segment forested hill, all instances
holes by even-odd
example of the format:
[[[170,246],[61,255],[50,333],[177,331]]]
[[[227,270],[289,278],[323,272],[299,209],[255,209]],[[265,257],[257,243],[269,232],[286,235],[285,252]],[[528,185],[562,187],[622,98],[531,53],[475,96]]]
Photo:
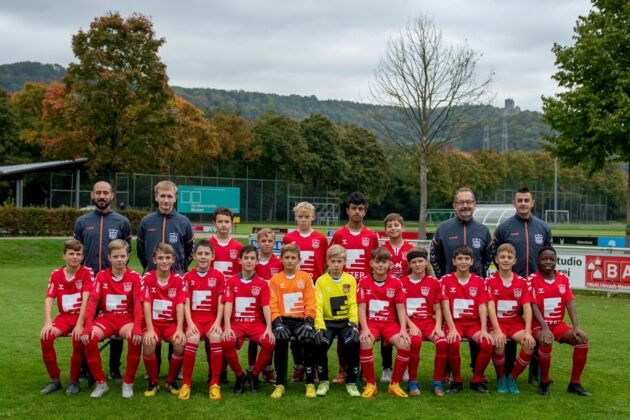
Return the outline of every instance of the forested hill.
[[[320,100],[314,96],[284,95],[239,91],[230,91],[208,88],[185,88],[173,86],[174,92],[204,110],[220,109],[237,113],[247,119],[254,120],[268,110],[300,121],[311,114],[321,114],[332,121],[340,123],[352,123],[368,129],[377,129],[374,114],[385,112],[392,116],[396,116],[392,111],[380,106],[341,100]],[[501,150],[503,124],[505,120],[507,128],[508,146],[510,150],[535,150],[540,148],[541,133],[548,130],[547,126],[541,122],[541,113],[529,111],[514,112],[504,118],[503,109],[489,106],[470,106],[465,111],[474,123],[461,128],[458,139],[453,145],[463,150],[474,150],[483,147],[484,126],[488,127],[490,147]],[[0,65],[0,87],[12,92],[20,91],[26,81],[39,81],[47,83],[62,79],[66,69],[56,64],[43,64],[32,62],[22,62],[11,64]],[[404,124],[400,120],[397,129],[404,132]]]

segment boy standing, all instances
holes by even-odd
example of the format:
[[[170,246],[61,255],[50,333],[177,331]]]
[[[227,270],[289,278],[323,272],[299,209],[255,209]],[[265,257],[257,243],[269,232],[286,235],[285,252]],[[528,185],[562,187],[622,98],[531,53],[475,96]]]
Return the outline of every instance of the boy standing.
[[[484,279],[470,272],[470,268],[473,264],[473,250],[465,244],[456,248],[453,253],[452,265],[455,267],[456,271],[442,277],[442,288],[440,297],[442,304],[443,315],[447,325],[448,358],[453,377],[453,382],[448,392],[454,394],[462,391],[463,387],[460,369],[461,368],[460,347],[461,340],[464,336],[480,345],[480,352],[476,360],[473,377],[469,388],[480,393],[489,393],[482,381],[485,370],[490,361],[493,348],[493,339],[487,330],[487,308],[486,304],[489,300],[485,288]]]
[[[213,266],[227,278],[228,278],[240,272],[241,268],[238,262],[240,252],[242,248],[242,244],[236,240],[231,235],[231,231],[233,223],[234,214],[229,208],[217,208],[213,216],[213,221],[216,232],[214,236],[210,238],[210,242],[213,246],[215,251],[215,256]]]
[[[73,239],[65,242],[63,254],[64,266],[53,271],[49,280],[44,307],[45,323],[40,333],[40,338],[43,360],[50,378],[50,383],[39,392],[43,395],[48,394],[61,389],[60,372],[54,347],[54,341],[57,337],[66,335],[72,332],[72,348],[70,376],[70,383],[66,391],[66,395],[73,395],[79,392],[79,378],[83,357],[83,346],[79,340],[84,325],[86,305],[92,285],[93,277],[92,270],[82,265],[83,255],[83,246],[80,241]],[[52,321],[52,306],[56,297],[59,315]]]
[[[177,398],[181,400],[186,400],[190,398],[192,371],[193,373],[199,341],[204,337],[209,343],[209,361],[211,374],[209,388],[209,399],[216,400],[221,398],[219,382],[223,359],[223,351],[221,342],[223,311],[223,305],[221,299],[224,292],[224,275],[211,267],[214,254],[213,245],[205,239],[199,241],[196,245],[193,255],[195,267],[184,276],[187,292],[184,310],[187,328],[182,371],[183,375],[183,381]]]
[[[390,252],[391,258],[389,273],[395,277],[400,278],[409,274],[409,268],[407,254],[413,247],[412,244],[404,240],[402,235],[405,230],[403,217],[399,214],[395,213],[389,213],[384,220],[384,225],[388,238],[383,246]]]
[[[383,248],[376,248],[371,252],[370,265],[373,273],[360,281],[357,301],[359,305],[358,312],[361,327],[360,340],[360,365],[367,384],[361,397],[368,398],[375,396],[378,392],[376,387],[374,370],[373,351],[374,342],[379,338],[398,349],[388,392],[399,397],[408,397],[399,385],[409,361],[410,338],[407,333],[405,303],[405,296],[400,280],[388,275],[390,256],[389,252]]]

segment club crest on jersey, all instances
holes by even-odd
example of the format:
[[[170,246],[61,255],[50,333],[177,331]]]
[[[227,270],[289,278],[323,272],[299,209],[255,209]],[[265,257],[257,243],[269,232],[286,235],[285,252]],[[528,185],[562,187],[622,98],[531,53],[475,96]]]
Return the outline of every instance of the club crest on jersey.
[[[535,234],[534,236],[536,244],[542,245],[543,243],[543,235],[541,234]]]
[[[174,232],[173,233],[169,233],[169,242],[173,244],[178,242],[178,233]]]
[[[127,293],[131,292],[132,288],[132,283],[128,282],[127,282],[123,284],[123,288],[125,292],[126,293]]]
[[[477,249],[481,248],[481,239],[479,238],[472,238],[472,246]]]
[[[386,296],[391,299],[395,297],[395,289],[391,288],[387,288],[386,292]]]
[[[471,287],[469,290],[470,296],[472,297],[476,297],[477,293],[477,288],[475,287]]]
[[[168,297],[171,298],[171,299],[176,297],[176,289],[174,288],[169,288],[168,291]]]
[[[77,280],[76,283],[76,288],[78,289],[82,289],[82,282],[81,280]]]
[[[429,295],[430,289],[430,288],[426,286],[422,286],[421,289],[421,294],[426,297]]]
[[[260,287],[256,286],[253,286],[251,290],[253,296],[256,297],[259,295],[260,291]]]
[[[212,288],[216,287],[216,279],[214,278],[209,278],[208,281],[208,287]]]
[[[517,298],[521,298],[522,294],[522,289],[518,288],[515,288],[514,291],[514,297]]]
[[[297,285],[299,289],[303,289],[305,285],[304,283],[305,282],[301,280],[297,282]]]
[[[279,271],[278,268],[272,268],[271,267],[270,272],[272,276],[278,274]]]
[[[231,249],[230,252],[230,258],[232,259],[236,259],[238,256],[238,250],[234,249]]]
[[[320,246],[320,240],[318,239],[313,239],[312,242],[312,246],[314,249],[318,249]]]
[[[565,285],[561,284],[558,287],[559,291],[561,294],[565,294],[566,290],[566,289]]]
[[[345,293],[349,293],[350,291],[350,285],[348,284],[344,284],[343,287],[343,292]]]
[[[362,239],[362,246],[364,247],[368,247],[369,245],[369,238],[365,237],[363,238]]]

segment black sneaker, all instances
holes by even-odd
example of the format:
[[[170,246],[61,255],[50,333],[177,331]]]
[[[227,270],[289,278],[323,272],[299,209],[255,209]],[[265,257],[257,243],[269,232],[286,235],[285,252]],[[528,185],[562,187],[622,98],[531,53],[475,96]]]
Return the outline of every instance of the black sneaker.
[[[245,375],[244,374],[240,375],[242,376],[236,377],[234,388],[234,393],[238,395],[241,395],[245,390],[244,383],[245,379]]]
[[[550,383],[548,382],[540,382],[538,393],[543,396],[548,396],[550,395],[549,388]]]
[[[123,380],[123,376],[121,374],[120,370],[110,370],[109,373],[108,377],[115,382],[120,382]]]
[[[463,392],[463,383],[461,382],[453,382],[447,392],[449,394],[456,394],[461,392],[462,390]]]
[[[221,372],[220,379],[220,384],[229,384],[228,376],[227,375],[227,371],[225,370]]]
[[[40,394],[42,395],[46,395],[51,393],[62,389],[62,385],[61,385],[60,381],[50,381],[44,388],[40,390]]]
[[[577,394],[579,396],[590,397],[593,395],[587,391],[578,383],[574,383],[570,382],[567,389],[568,392]]]
[[[259,391],[259,378],[251,373],[249,373],[249,379],[251,392],[256,393]]]
[[[479,393],[486,394],[490,393],[490,392],[483,382],[472,382],[469,384],[469,388]]]

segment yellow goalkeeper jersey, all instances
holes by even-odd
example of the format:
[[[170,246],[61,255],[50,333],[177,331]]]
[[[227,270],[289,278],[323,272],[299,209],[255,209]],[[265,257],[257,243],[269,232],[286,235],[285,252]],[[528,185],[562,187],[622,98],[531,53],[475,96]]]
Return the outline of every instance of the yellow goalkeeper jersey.
[[[316,308],[315,329],[326,329],[325,321],[329,321],[348,320],[358,325],[358,308],[356,300],[356,292],[357,286],[355,278],[349,274],[344,272],[341,277],[336,281],[327,273],[318,278],[315,285],[316,291]]]

